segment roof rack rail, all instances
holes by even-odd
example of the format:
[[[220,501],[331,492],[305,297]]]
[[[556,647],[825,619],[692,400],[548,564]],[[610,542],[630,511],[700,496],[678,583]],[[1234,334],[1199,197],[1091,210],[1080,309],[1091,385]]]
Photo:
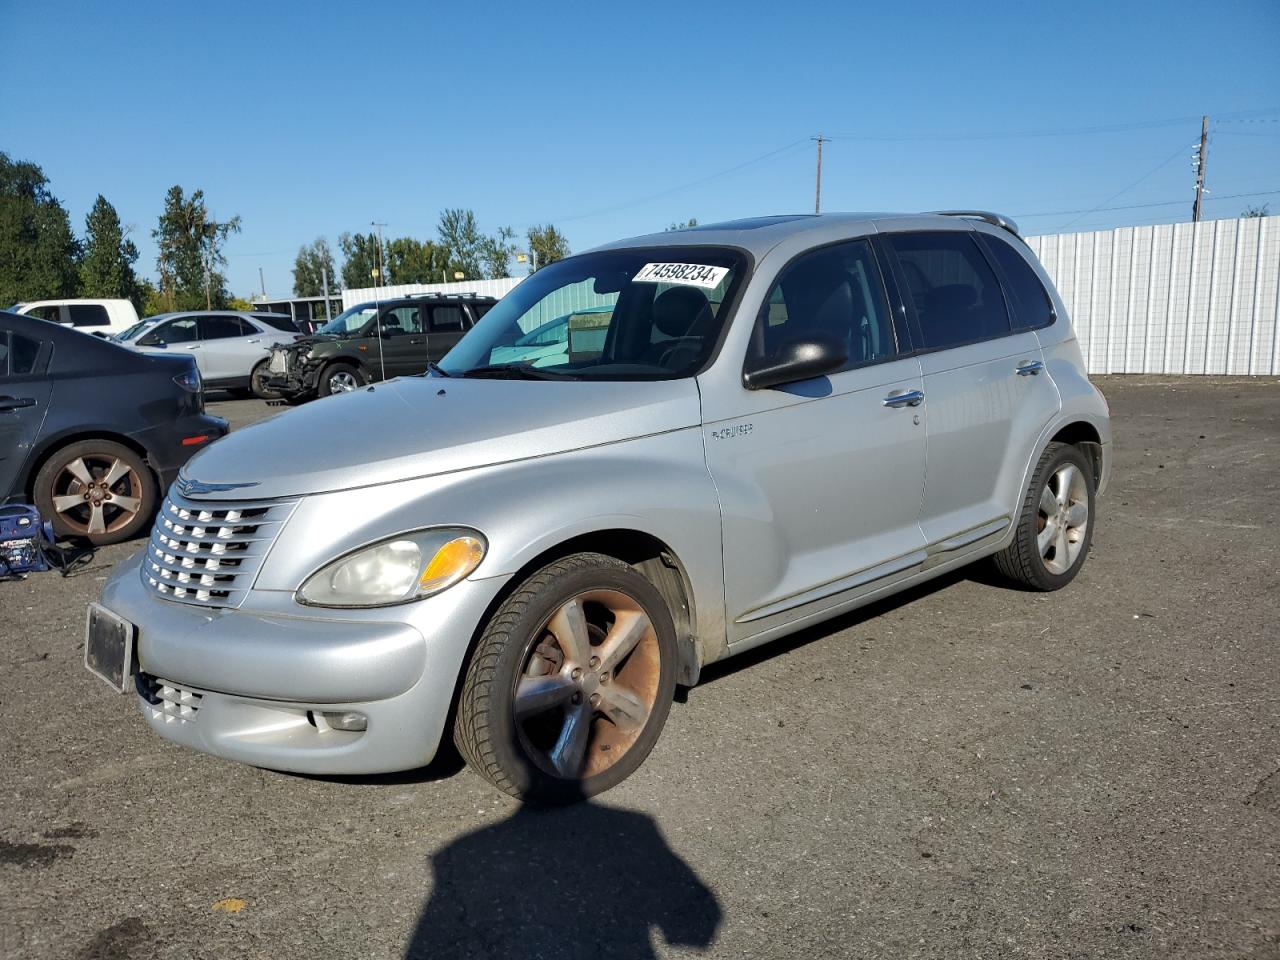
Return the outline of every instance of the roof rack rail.
[[[1020,237],[1019,231],[1015,222],[1011,219],[993,212],[974,210],[941,210],[929,212],[937,215],[976,219],[981,220],[994,226],[999,227],[1015,235]]]

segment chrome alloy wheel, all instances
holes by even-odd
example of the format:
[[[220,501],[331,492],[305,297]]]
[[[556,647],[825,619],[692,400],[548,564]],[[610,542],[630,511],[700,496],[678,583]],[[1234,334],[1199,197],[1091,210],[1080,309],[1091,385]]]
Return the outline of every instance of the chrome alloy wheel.
[[[342,393],[356,391],[361,384],[355,374],[346,370],[339,370],[330,374],[328,378],[329,393]]]
[[[1064,574],[1074,565],[1085,541],[1089,517],[1087,478],[1075,464],[1065,463],[1048,478],[1040,496],[1037,523],[1037,544],[1042,561],[1049,572],[1056,575]]]
[[[64,464],[53,479],[52,502],[66,526],[79,535],[114,533],[132,523],[142,507],[142,482],[137,472],[122,459],[109,455],[87,454]]]
[[[584,779],[604,771],[624,756],[643,730],[655,705],[661,673],[661,655],[657,636],[649,617],[635,600],[617,591],[601,590],[578,594],[561,605],[535,635],[512,694],[513,715],[520,745],[528,757],[544,771],[561,779]]]

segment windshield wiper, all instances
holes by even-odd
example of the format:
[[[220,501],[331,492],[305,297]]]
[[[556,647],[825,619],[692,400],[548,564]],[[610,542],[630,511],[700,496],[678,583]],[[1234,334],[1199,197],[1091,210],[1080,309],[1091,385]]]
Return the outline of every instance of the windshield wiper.
[[[434,373],[445,378],[449,378],[453,375],[451,375],[432,360],[428,359],[426,367],[428,372]]]
[[[542,368],[535,368],[528,362],[484,365],[470,369],[461,374],[465,377],[506,376],[518,379],[543,380],[583,380],[581,376],[574,374],[556,372]]]

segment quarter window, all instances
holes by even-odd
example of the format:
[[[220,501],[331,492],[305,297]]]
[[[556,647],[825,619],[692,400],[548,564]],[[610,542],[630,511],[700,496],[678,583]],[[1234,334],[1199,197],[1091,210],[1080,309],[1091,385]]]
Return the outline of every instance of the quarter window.
[[[898,353],[892,322],[875,256],[866,240],[860,240],[820,249],[804,255],[788,266],[776,282],[757,321],[748,357],[749,365],[768,361],[789,343],[821,334],[840,342],[848,358],[845,369],[891,358]]]
[[[69,304],[68,308],[71,325],[75,327],[96,327],[107,326],[111,323],[108,312],[104,306],[97,304]]]
[[[28,375],[36,372],[36,365],[39,357],[41,342],[17,333],[9,332],[0,332],[0,377]]]
[[[1053,310],[1049,296],[1039,278],[1028,262],[1010,243],[990,235],[978,233],[980,241],[995,260],[1003,272],[1015,329],[1035,329],[1049,325],[1053,319]]]
[[[1001,336],[1011,332],[1003,294],[994,274],[968,230],[926,233],[888,234],[885,238],[897,255],[919,324],[926,349],[944,348]]]

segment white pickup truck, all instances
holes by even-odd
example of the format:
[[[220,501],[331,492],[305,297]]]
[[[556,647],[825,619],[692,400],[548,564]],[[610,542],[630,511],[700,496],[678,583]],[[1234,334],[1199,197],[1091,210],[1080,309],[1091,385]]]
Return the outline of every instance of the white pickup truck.
[[[139,318],[132,303],[124,299],[63,299],[59,300],[44,300],[21,303],[12,308],[12,312],[75,327],[88,333],[109,336],[122,332],[137,323]]]

